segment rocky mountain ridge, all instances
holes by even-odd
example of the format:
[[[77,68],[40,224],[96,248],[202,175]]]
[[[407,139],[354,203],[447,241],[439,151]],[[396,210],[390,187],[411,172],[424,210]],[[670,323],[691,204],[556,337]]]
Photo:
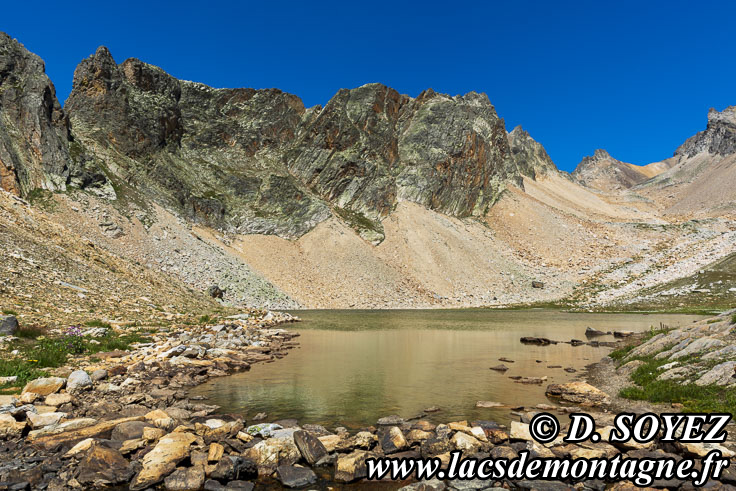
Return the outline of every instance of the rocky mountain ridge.
[[[67,232],[131,262],[172,277],[201,292],[215,282],[224,288],[227,301],[270,307],[412,307],[504,305],[569,298],[594,304],[607,295],[578,295],[589,281],[603,281],[621,297],[621,285],[659,261],[668,273],[643,280],[640,287],[625,288],[625,294],[688,274],[728,254],[728,246],[714,248],[712,238],[733,230],[726,191],[717,210],[691,196],[712,200],[714,186],[730,182],[732,156],[709,153],[729,151],[733,110],[711,115],[707,129],[681,155],[643,168],[620,162],[601,150],[571,175],[558,170],[543,147],[519,126],[509,133],[485,94],[447,95],[428,90],[413,99],[377,83],[340,91],[323,107],[305,108],[299,97],[274,89],[220,89],[176,79],[159,68],[133,58],[118,64],[106,48],[100,48],[76,68],[72,93],[62,109],[43,70],[43,62],[7,36],[0,38],[0,167],[2,189],[28,199]],[[704,212],[714,222],[688,222],[692,207]],[[717,183],[692,184],[690,175],[718,175]],[[669,251],[650,261],[652,247]],[[688,204],[684,215],[677,206]],[[675,250],[672,243],[688,244]]]
[[[71,124],[70,155],[58,157],[101,177],[85,183],[104,187],[110,196],[140,193],[178,211],[194,222],[238,233],[270,233],[290,238],[299,237],[330,216],[338,216],[370,242],[379,243],[383,238],[381,221],[404,199],[452,216],[484,215],[509,182],[520,185],[525,163],[513,158],[504,124],[485,95],[474,93],[453,97],[427,90],[414,100],[378,83],[341,91],[324,106],[306,110],[298,97],[277,90],[215,89],[197,83],[177,80],[158,68],[132,58],[118,65],[104,46],[76,68],[73,89],[64,108]]]

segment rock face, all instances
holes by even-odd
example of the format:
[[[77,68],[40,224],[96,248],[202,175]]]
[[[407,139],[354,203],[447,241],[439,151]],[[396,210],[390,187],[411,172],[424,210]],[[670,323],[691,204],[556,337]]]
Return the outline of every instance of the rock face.
[[[431,209],[455,216],[466,216],[484,213],[503,189],[503,181],[508,178],[518,178],[518,170],[510,152],[503,122],[485,95],[472,92],[463,96],[452,97],[427,90],[414,99],[379,84],[369,84],[355,89],[339,91],[323,109],[316,108],[300,129],[297,143],[286,153],[286,160],[291,171],[321,197],[347,212],[348,220],[362,235],[383,234],[378,220],[390,213],[399,199],[413,201]]]
[[[64,190],[70,178],[72,162],[68,150],[70,139],[68,122],[56,97],[54,86],[46,75],[43,60],[26,50],[24,46],[4,33],[0,33],[0,118],[3,123],[0,127],[0,188],[18,195],[27,195],[32,189],[41,188],[52,190]]]
[[[299,236],[330,215],[325,204],[315,199],[291,177],[280,161],[281,150],[295,135],[305,109],[298,97],[276,90],[216,89],[200,84],[178,80],[158,68],[135,59],[129,59],[118,65],[106,48],[100,47],[94,55],[80,63],[75,72],[72,92],[66,104],[74,130],[85,145],[101,145],[105,152],[120,151],[126,158],[117,158],[109,169],[118,186],[131,176],[136,176],[132,183],[163,203],[178,209],[193,221],[244,232],[275,233],[285,236]]]
[[[707,128],[686,140],[675,152],[675,157],[692,157],[700,153],[706,152],[715,155],[725,156],[736,153],[736,106],[730,106],[720,112],[712,108],[709,110]]]
[[[543,146],[532,138],[521,126],[518,126],[510,132],[508,136],[511,155],[520,173],[526,176],[533,178],[551,173],[559,173],[558,169],[549,156]],[[561,174],[567,176],[567,173]]]
[[[518,154],[513,158],[504,124],[485,95],[474,93],[453,97],[427,90],[414,100],[378,83],[339,92],[323,107],[305,109],[299,97],[276,90],[216,89],[201,84],[177,80],[160,69],[133,58],[118,65],[103,46],[76,68],[72,93],[66,103],[73,134],[83,150],[94,148],[117,192],[129,184],[166,205],[173,206],[193,221],[243,233],[264,233],[296,238],[334,214],[373,244],[383,240],[381,220],[393,210],[399,200],[409,200],[436,211],[459,217],[483,214],[495,202],[508,179],[520,184],[520,167],[532,171],[551,162],[543,149],[526,135],[514,134]]]

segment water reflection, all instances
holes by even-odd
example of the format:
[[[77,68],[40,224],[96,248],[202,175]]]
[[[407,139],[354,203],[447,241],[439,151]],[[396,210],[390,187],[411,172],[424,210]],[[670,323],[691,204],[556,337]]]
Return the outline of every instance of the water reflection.
[[[305,321],[288,327],[301,332],[300,348],[291,351],[287,357],[274,363],[255,365],[249,372],[213,380],[195,389],[194,393],[208,396],[209,402],[221,405],[224,411],[252,415],[265,411],[271,420],[296,417],[301,423],[318,423],[332,427],[340,425],[356,428],[373,424],[380,417],[396,413],[406,418],[415,416],[431,405],[443,410],[429,416],[439,421],[463,419],[490,419],[507,423],[510,407],[549,402],[543,394],[547,383],[561,383],[574,379],[585,366],[605,355],[610,349],[564,344],[537,346],[522,345],[518,339],[523,336],[540,336],[562,341],[583,338],[587,326],[604,331],[625,330],[643,331],[661,322],[673,326],[687,324],[700,317],[687,315],[599,314],[576,314],[552,311],[431,310],[427,311],[302,311],[297,313]],[[518,384],[508,377],[516,375],[527,377],[549,377],[543,385]],[[501,356],[514,360],[505,373],[490,370]],[[479,399],[504,403],[505,408],[483,409],[474,407]],[[576,369],[577,373],[566,373],[564,368]],[[599,340],[613,340],[609,335]]]

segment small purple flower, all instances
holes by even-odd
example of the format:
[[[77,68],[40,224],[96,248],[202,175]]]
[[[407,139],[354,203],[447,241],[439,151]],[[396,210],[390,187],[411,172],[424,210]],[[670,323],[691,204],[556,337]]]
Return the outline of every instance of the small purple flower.
[[[68,351],[74,353],[79,354],[85,352],[85,347],[82,330],[79,326],[70,326],[65,330],[64,335],[66,342],[66,347]]]

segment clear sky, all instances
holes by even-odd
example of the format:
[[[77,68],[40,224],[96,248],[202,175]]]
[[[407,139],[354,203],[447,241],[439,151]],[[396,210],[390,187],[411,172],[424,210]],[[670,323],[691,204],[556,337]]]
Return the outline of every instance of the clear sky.
[[[520,124],[543,145],[560,168],[571,171],[583,156],[603,147],[620,160],[641,164],[668,158],[685,139],[705,127],[707,110],[736,104],[736,41],[734,33],[736,2],[694,1],[604,1],[559,2],[545,1],[433,2],[371,1],[297,2],[200,0],[196,2],[133,1],[5,2],[0,27],[42,57],[62,103],[70,91],[75,65],[101,45],[107,45],[118,63],[132,56],[157,65],[177,77],[221,87],[275,87],[299,95],[307,106],[326,103],[338,89],[379,81],[413,97],[427,87],[453,95],[473,91],[486,92],[509,130]]]

